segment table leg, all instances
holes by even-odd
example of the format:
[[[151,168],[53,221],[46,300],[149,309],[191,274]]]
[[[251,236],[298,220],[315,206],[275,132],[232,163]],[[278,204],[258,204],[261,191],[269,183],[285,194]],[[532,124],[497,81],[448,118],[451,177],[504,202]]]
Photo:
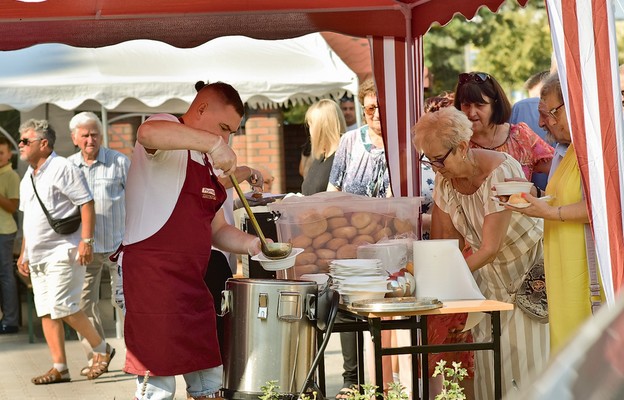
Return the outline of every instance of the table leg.
[[[422,357],[422,354],[411,352],[412,368],[412,397],[415,399],[421,399],[420,387],[419,374],[418,375],[419,367],[419,360],[420,362],[419,356]],[[419,342],[419,330],[420,326],[418,321],[418,317],[410,317],[412,322],[416,321],[415,327],[410,329],[411,342],[411,346],[416,346]]]
[[[494,398],[498,400],[502,399],[502,384],[501,361],[500,338],[501,334],[500,323],[500,311],[495,311],[490,313],[491,317],[492,333],[492,338],[494,358]]]
[[[423,394],[422,398],[425,400],[429,400],[429,392],[428,359],[428,353],[420,353],[419,355],[421,358],[421,371]],[[423,345],[428,345],[427,336],[427,317],[428,316],[424,315],[420,317],[420,338]]]
[[[357,331],[357,335],[356,337],[358,353],[357,355],[358,361],[358,381],[360,385],[365,384],[364,369],[364,340],[363,331]]]
[[[375,370],[375,385],[377,386],[380,393],[383,393],[384,386],[383,377],[382,354],[381,324],[381,318],[369,318],[369,326],[370,332],[373,342],[374,348]]]

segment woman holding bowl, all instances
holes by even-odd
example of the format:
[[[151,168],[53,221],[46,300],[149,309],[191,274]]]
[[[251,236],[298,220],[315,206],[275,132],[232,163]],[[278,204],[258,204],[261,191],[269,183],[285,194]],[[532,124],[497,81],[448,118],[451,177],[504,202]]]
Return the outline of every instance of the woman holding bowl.
[[[486,299],[511,302],[511,296],[507,289],[519,285],[526,270],[543,258],[542,240],[543,228],[540,220],[507,210],[492,199],[495,184],[510,179],[524,178],[524,173],[520,164],[506,153],[471,147],[472,124],[465,114],[454,108],[448,107],[435,112],[423,115],[413,129],[413,144],[419,152],[436,171],[434,195],[434,208],[431,231],[431,239],[458,239],[462,250],[465,243],[470,245],[473,253],[465,259]],[[534,321],[516,307],[512,312],[501,314],[501,342],[503,395],[513,388],[530,385],[529,376],[534,370],[540,370],[545,366],[549,351],[548,326]],[[479,399],[493,398],[493,364],[487,352],[476,352],[475,397]],[[491,324],[489,320],[484,320],[472,329],[476,341],[486,341],[491,336]]]

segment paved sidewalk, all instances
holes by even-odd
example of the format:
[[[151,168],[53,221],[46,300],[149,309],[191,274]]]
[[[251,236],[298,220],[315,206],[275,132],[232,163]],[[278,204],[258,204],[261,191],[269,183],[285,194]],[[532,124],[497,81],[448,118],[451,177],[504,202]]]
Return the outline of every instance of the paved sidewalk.
[[[135,388],[134,377],[126,374],[121,370],[125,354],[123,340],[112,337],[106,339],[118,352],[112,361],[108,372],[98,379],[91,381],[79,375],[79,371],[87,363],[82,348],[77,340],[66,341],[67,356],[72,382],[38,386],[31,383],[30,379],[47,371],[51,366],[48,349],[39,331],[33,344],[28,343],[27,331],[23,329],[17,335],[0,335],[0,400],[42,399],[77,400],[95,400],[132,399]],[[329,396],[333,397],[341,387],[342,360],[338,334],[334,334],[326,351],[327,387]],[[177,385],[176,400],[186,400],[185,385],[182,377],[177,377]],[[113,329],[111,336],[115,335]]]

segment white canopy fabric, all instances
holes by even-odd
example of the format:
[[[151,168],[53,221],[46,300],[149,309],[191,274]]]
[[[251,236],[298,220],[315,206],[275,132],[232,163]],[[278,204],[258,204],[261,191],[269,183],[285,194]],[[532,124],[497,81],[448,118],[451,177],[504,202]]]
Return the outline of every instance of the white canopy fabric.
[[[212,82],[223,81],[232,84],[239,92],[244,102],[254,108],[277,106],[289,101],[311,103],[317,98],[339,98],[346,91],[357,92],[357,77],[331,49],[318,32],[293,39],[277,40],[258,40],[240,36],[220,37],[192,49],[179,49],[158,41],[136,40],[99,48],[76,48],[61,44],[43,44],[20,50],[0,52],[0,109],[11,108],[26,112],[42,104],[49,103],[68,110],[77,109],[81,104],[95,101],[108,110],[114,110],[123,102],[130,105],[137,100],[149,107],[158,107],[169,101],[181,101],[189,103],[195,96],[194,83],[199,80]]]

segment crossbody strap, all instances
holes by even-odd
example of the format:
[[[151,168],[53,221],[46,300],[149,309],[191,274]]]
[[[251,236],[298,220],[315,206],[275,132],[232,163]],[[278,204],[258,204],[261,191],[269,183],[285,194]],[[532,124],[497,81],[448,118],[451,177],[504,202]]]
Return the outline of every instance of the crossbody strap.
[[[46,217],[51,225],[52,225],[52,218],[50,214],[44,205],[37,192],[36,187],[34,183],[34,179],[32,174],[31,172],[30,179],[31,177],[31,181],[34,191],[34,192],[39,202]]]
[[[596,256],[595,245],[590,224],[585,224],[585,240],[587,260],[590,282],[589,286],[590,292],[590,299],[593,315],[598,310],[602,303],[600,292],[600,285],[598,280]]]

